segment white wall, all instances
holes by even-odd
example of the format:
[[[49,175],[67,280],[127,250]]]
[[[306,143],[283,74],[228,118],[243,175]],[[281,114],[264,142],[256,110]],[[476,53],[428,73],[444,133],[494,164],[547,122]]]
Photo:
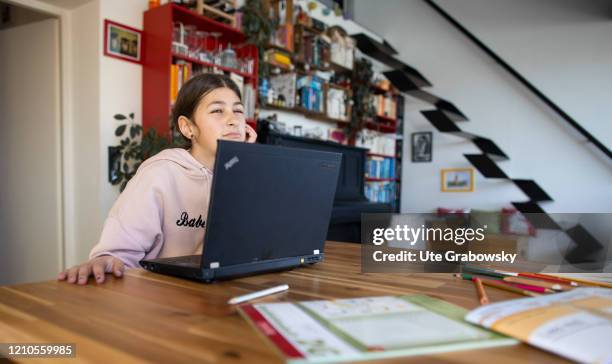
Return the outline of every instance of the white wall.
[[[119,124],[113,117],[117,113],[127,115],[133,112],[137,123],[142,124],[142,65],[110,57],[104,56],[103,52],[104,30],[104,20],[108,19],[137,29],[143,30],[143,14],[148,8],[148,0],[102,0],[100,4],[100,15],[97,20],[99,31],[98,37],[101,45],[99,51],[100,73],[99,78],[100,82],[99,105],[101,105],[100,112],[100,134],[99,167],[98,173],[100,184],[99,206],[101,215],[105,217],[119,193],[119,188],[108,183],[108,146],[117,145],[119,140],[115,137],[114,131]],[[98,230],[98,235],[102,230]]]
[[[609,40],[612,33],[612,5],[609,1],[595,0],[584,1],[580,0],[436,0],[440,6],[520,73],[610,149],[612,149],[612,78],[612,46]]]
[[[71,11],[73,22],[73,49],[75,53],[74,69],[75,73],[73,90],[75,115],[74,130],[74,160],[76,200],[74,209],[76,225],[74,235],[75,248],[72,256],[68,257],[68,266],[86,260],[91,249],[98,241],[107,214],[119,193],[119,188],[108,183],[108,146],[119,144],[113,132],[119,123],[112,116],[118,113],[127,114],[134,112],[136,123],[141,123],[142,96],[142,65],[105,56],[103,52],[104,42],[104,20],[108,19],[138,29],[142,29],[143,12],[147,9],[147,0],[94,0]]]
[[[66,235],[67,245],[66,265],[72,266],[86,259],[92,246],[98,239],[102,223],[103,213],[99,207],[99,192],[103,182],[98,171],[99,150],[101,146],[100,117],[101,104],[99,103],[100,93],[100,56],[101,42],[98,36],[100,32],[97,25],[100,14],[98,1],[92,1],[71,11],[71,68],[72,76],[69,88],[72,108],[72,121],[66,142],[70,159],[66,160],[66,167],[72,177],[65,181],[72,188],[66,189],[66,193],[73,196],[72,202],[66,206],[69,221],[73,222],[67,227]]]
[[[453,102],[470,118],[470,122],[459,124],[463,129],[493,139],[511,159],[498,165],[511,177],[533,179],[556,200],[542,205],[549,212],[612,212],[612,191],[609,187],[612,179],[612,170],[607,162],[594,155],[558,117],[425,3],[419,0],[387,0],[382,7],[378,2],[356,0],[356,20],[386,38],[398,51],[401,59],[421,71],[435,86],[429,90]],[[467,141],[453,136],[434,132],[433,163],[410,163],[409,140],[405,143],[401,212],[428,212],[440,206],[497,209],[514,201],[526,200],[526,196],[508,181],[485,179],[476,171],[475,193],[440,193],[440,168],[471,167],[462,154],[477,152],[477,148]],[[427,131],[435,129],[417,112],[411,112],[406,116],[405,139],[414,131]],[[569,97],[574,99],[577,106],[592,99],[592,94],[565,88]],[[555,73],[559,79],[565,77],[565,68],[559,65]],[[589,67],[580,67],[581,72],[591,72]],[[415,105],[408,104],[408,109],[413,110]]]

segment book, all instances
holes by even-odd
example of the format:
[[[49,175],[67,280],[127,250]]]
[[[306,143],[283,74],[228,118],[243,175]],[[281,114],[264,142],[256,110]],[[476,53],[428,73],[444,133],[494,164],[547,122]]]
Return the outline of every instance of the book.
[[[578,362],[587,363],[612,363],[612,346],[609,341],[612,336],[612,289],[600,288],[577,288],[567,292],[530,298],[517,299],[483,306],[470,312],[466,317],[467,321],[515,338],[532,345]]]
[[[343,362],[426,354],[516,344],[516,340],[480,328],[464,321],[466,310],[442,300],[423,295],[389,296],[346,299],[252,304],[241,305],[238,310],[255,328],[259,333],[263,334],[277,351],[290,363]]]

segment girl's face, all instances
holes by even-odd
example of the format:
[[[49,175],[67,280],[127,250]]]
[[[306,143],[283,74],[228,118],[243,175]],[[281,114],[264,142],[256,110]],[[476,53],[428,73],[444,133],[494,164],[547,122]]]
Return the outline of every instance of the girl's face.
[[[217,140],[222,140],[245,141],[246,139],[244,107],[239,98],[231,89],[225,87],[216,89],[208,93],[199,103],[194,113],[193,118],[196,128],[193,128],[193,134],[192,143],[194,148],[200,149],[207,154],[214,156],[216,152],[217,144]]]

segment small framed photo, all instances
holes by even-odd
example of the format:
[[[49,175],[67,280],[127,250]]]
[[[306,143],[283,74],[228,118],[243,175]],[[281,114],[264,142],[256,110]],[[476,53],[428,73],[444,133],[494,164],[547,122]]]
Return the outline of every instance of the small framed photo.
[[[441,188],[442,192],[473,192],[474,188],[474,170],[471,168],[463,168],[459,169],[441,169]]]
[[[117,58],[135,63],[142,64],[142,31],[128,26],[122,25],[107,19],[104,20],[104,54],[107,56]]]
[[[433,132],[416,132],[411,135],[412,162],[432,162],[433,138]]]

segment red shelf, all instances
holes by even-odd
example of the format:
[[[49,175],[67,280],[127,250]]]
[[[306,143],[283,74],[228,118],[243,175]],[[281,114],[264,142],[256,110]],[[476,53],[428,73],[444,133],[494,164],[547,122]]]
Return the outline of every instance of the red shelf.
[[[172,53],[174,58],[201,65],[207,67],[211,67],[219,69],[223,71],[234,73],[241,76],[245,78],[253,78],[256,77],[252,74],[245,73],[235,69],[227,67],[216,65],[213,63],[201,61],[201,60],[184,55],[175,53]]]
[[[245,83],[257,87],[258,63],[258,57],[257,48],[253,45],[241,46],[247,39],[245,35],[237,29],[194,12],[178,5],[168,3],[168,4],[150,9],[144,12],[143,25],[143,66],[142,89],[143,96],[142,113],[144,129],[154,128],[158,134],[170,137],[171,133],[170,122],[171,107],[170,96],[170,73],[173,60],[180,59],[193,63],[208,66],[235,73],[245,78]],[[172,45],[173,23],[180,22],[186,25],[195,25],[197,29],[209,32],[221,32],[217,42],[225,48],[231,42],[233,48],[238,47],[237,54],[239,58],[249,55],[255,60],[253,74],[248,74],[222,66],[216,66],[181,54],[173,54]],[[248,120],[249,124],[253,125],[253,120]]]
[[[366,128],[373,130],[379,131],[385,133],[394,133],[396,132],[396,128],[397,127],[384,124],[377,123],[375,122],[369,121],[365,123]]]
[[[392,118],[385,116],[380,115],[376,115],[376,118],[380,120],[395,124],[397,121],[397,119]]]
[[[173,13],[173,17],[175,21],[179,21],[185,24],[195,24],[199,29],[207,31],[215,31],[223,33],[223,37],[234,44],[238,44],[238,42],[243,42],[246,40],[246,36],[238,29],[226,24],[217,21],[199,14],[182,6],[169,3],[158,8],[170,7]],[[158,9],[155,8],[151,10]]]

